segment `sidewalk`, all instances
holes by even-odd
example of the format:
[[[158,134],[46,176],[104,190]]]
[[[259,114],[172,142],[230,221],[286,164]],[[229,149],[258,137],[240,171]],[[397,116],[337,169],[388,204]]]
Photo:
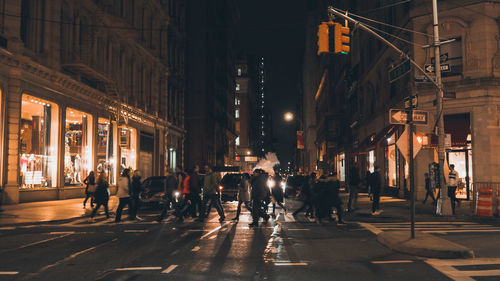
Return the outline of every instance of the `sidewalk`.
[[[377,233],[377,239],[380,243],[393,250],[407,254],[425,257],[446,259],[453,258],[473,258],[474,254],[473,250],[435,235],[419,232],[415,232],[415,238],[411,240],[410,231],[382,231]],[[371,202],[367,194],[360,194],[358,202],[359,209],[352,213],[346,214],[346,220],[354,222],[364,222],[368,223],[385,222],[410,222],[410,216],[409,201],[401,199],[382,196],[380,203],[382,213],[378,215],[371,215]],[[439,216],[435,214],[436,206],[431,204],[432,200],[423,205],[421,201],[415,203],[415,222],[452,222],[467,221],[492,223],[493,222],[498,223],[500,219],[493,217],[488,218],[473,216],[474,210],[471,202],[463,201],[460,207],[457,206],[455,216]]]
[[[36,202],[14,204],[16,205],[2,205],[3,212],[0,212],[0,226],[24,224],[29,224],[54,221],[62,221],[82,217],[88,215],[91,209],[90,206],[90,198],[87,202],[87,208],[83,210],[83,202],[84,198],[78,198],[74,199]],[[118,198],[115,196],[111,196],[109,203],[110,210],[114,209],[118,202]]]

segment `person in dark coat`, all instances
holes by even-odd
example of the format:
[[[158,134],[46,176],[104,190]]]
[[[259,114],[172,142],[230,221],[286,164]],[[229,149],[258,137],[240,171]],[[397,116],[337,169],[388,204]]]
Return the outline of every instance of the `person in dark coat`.
[[[270,217],[264,210],[264,201],[268,199],[269,194],[267,184],[268,175],[261,169],[254,169],[254,176],[251,183],[252,187],[251,195],[253,207],[252,212],[253,222],[248,226],[254,227],[258,226],[258,222],[261,216],[266,224]]]
[[[357,209],[358,191],[360,179],[359,172],[356,166],[354,164],[350,169],[349,176],[348,174],[349,190],[349,194],[348,211],[352,211],[356,209]]]
[[[170,204],[171,204],[175,205],[174,196],[174,192],[177,190],[178,186],[177,180],[173,170],[170,169],[166,171],[166,179],[164,189],[163,206],[162,211],[160,215],[157,219],[158,222],[160,222],[167,216],[167,212],[170,208]]]
[[[315,208],[316,223],[321,223],[323,219],[330,215],[330,208],[329,201],[327,195],[327,185],[326,176],[321,173],[319,178],[314,185],[313,190],[313,200]]]
[[[272,200],[272,215],[275,216],[275,212],[276,204],[280,206],[286,215],[287,211],[284,205],[284,194],[283,189],[281,185],[281,178],[278,174],[275,179],[275,183],[273,187],[272,185],[271,192]]]
[[[245,204],[245,207],[251,212],[252,212],[249,201],[250,201],[250,178],[249,174],[245,173],[243,173],[240,181],[238,184],[238,205],[236,215],[232,220],[239,221],[239,217],[241,212],[241,208],[242,204]]]
[[[139,197],[141,190],[141,174],[139,170],[135,170],[133,176],[132,175],[131,190],[131,207],[132,209],[129,216],[129,219],[133,220],[137,218],[137,214],[138,210],[140,207],[140,202]]]
[[[303,202],[302,206],[294,212],[293,211],[293,216],[296,217],[298,213],[304,210],[306,210],[306,212],[305,217],[309,216],[314,217],[313,214],[313,206],[312,199],[311,184],[313,184],[315,179],[316,179],[316,175],[313,171],[309,177],[305,179],[301,187],[300,194],[300,196]]]
[[[331,220],[331,213],[332,207],[336,208],[337,220],[337,225],[343,225],[345,224],[343,220],[343,214],[342,201],[339,195],[340,187],[340,181],[338,180],[336,172],[331,172],[326,178],[326,184],[325,188],[326,188],[325,192],[326,192],[325,196],[329,202],[328,205],[328,216]]]
[[[96,205],[92,212],[90,216],[91,220],[94,217],[98,210],[101,206],[104,206],[105,213],[107,218],[109,219],[109,207],[108,209],[109,196],[108,189],[109,185],[106,179],[106,177],[105,173],[101,173],[98,178],[97,186],[95,191],[94,193],[95,201]]]
[[[191,208],[191,216],[194,218],[198,217],[198,214],[200,214],[202,210],[201,191],[201,186],[202,184],[201,177],[199,174],[199,170],[200,170],[198,165],[195,165],[194,169],[190,175],[189,188],[190,192]]]
[[[85,191],[86,197],[84,200],[83,204],[83,208],[87,207],[86,206],[86,203],[90,197],[91,201],[90,203],[92,208],[93,206],[94,208],[94,194],[93,194],[95,190],[92,190],[93,187],[94,189],[95,181],[95,176],[93,171],[92,170],[86,178],[85,178],[83,182],[86,186]]]
[[[373,196],[372,209],[372,215],[376,215],[380,214],[380,201],[381,183],[381,179],[380,170],[378,166],[376,166],[374,171],[371,176],[371,187]]]
[[[433,189],[431,187],[431,180],[428,173],[426,173],[424,174],[425,178],[425,185],[426,193],[424,201],[423,199],[423,204],[425,204],[429,196],[433,201],[432,205],[433,204],[436,204],[436,198],[435,198]]]

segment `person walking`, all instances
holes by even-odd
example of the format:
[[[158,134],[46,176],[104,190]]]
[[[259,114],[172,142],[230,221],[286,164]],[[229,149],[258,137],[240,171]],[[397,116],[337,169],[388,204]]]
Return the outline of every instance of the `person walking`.
[[[183,187],[182,191],[181,192],[181,197],[180,201],[177,206],[176,211],[176,216],[178,217],[178,221],[182,223],[184,221],[184,217],[187,216],[188,211],[191,210],[191,205],[192,205],[190,193],[190,177],[191,171],[187,170],[186,170],[184,178]]]
[[[203,211],[199,218],[199,221],[203,221],[209,214],[212,206],[214,206],[218,213],[220,222],[224,221],[225,217],[224,212],[220,198],[219,189],[219,184],[220,180],[218,176],[214,173],[210,165],[205,165],[205,169],[206,173],[204,177],[203,190]]]
[[[118,188],[116,196],[119,198],[119,204],[117,209],[116,212],[115,222],[120,222],[121,220],[122,211],[125,206],[128,205],[129,209],[129,214],[130,216],[131,208],[130,204],[131,198],[131,186],[130,173],[130,169],[126,168],[127,169],[124,169],[118,181]]]
[[[425,184],[426,194],[424,199],[422,203],[425,204],[429,196],[433,201],[432,205],[433,204],[436,204],[436,198],[435,198],[433,189],[431,187],[431,180],[428,172],[424,174],[425,180]]]
[[[284,205],[284,195],[282,187],[280,184],[281,182],[281,178],[280,176],[276,176],[274,186],[272,186],[271,191],[272,213],[273,217],[275,216],[275,212],[276,204],[280,206],[283,210],[286,215],[287,211]]]
[[[298,213],[299,213],[305,210],[306,212],[305,216],[308,217],[314,218],[313,213],[313,206],[312,199],[311,184],[314,184],[314,180],[316,177],[316,173],[312,172],[309,177],[306,178],[303,183],[300,191],[299,198],[301,198],[303,202],[301,207],[295,211],[293,212],[293,216],[296,217]]]
[[[238,184],[238,205],[236,215],[232,220],[239,221],[239,217],[241,212],[241,208],[242,204],[245,204],[245,206],[251,213],[252,211],[250,207],[250,178],[249,174],[245,173],[243,173],[240,181]]]
[[[85,190],[86,198],[84,199],[83,206],[84,210],[86,206],[86,203],[90,197],[91,200],[90,202],[92,209],[94,206],[94,193],[96,189],[95,180],[95,176],[93,171],[90,171],[89,175],[85,178],[83,182],[86,186]]]
[[[377,215],[381,213],[380,206],[380,200],[381,182],[380,167],[376,166],[374,171],[371,176],[370,179],[371,190],[373,195],[372,210],[372,215]]]
[[[450,166],[450,170],[448,176],[448,197],[450,198],[452,210],[452,214],[455,215],[455,203],[459,201],[456,198],[456,191],[458,183],[459,173],[454,169],[456,165],[452,164]]]
[[[267,223],[270,217],[264,210],[264,202],[267,198],[269,194],[267,190],[267,181],[268,177],[262,169],[254,169],[254,176],[252,179],[251,184],[252,188],[251,192],[252,206],[252,214],[253,222],[248,226],[254,227],[258,227],[258,222],[261,217],[263,218],[265,223]]]
[[[190,194],[191,208],[191,216],[194,218],[198,217],[198,214],[201,214],[202,210],[201,191],[201,178],[199,174],[199,166],[197,165],[196,164],[190,176],[189,187]]]
[[[167,213],[170,208],[171,203],[175,208],[174,193],[178,186],[176,178],[172,169],[168,169],[166,172],[166,176],[164,188],[163,204],[162,211],[158,218],[157,219],[158,222],[161,222],[166,216],[167,218],[168,213]]]
[[[329,219],[331,220],[332,207],[336,208],[337,220],[337,225],[345,225],[345,222],[343,220],[343,214],[342,201],[339,195],[340,189],[340,182],[337,177],[337,173],[332,171],[326,178],[326,193],[325,197],[327,198],[328,202],[328,209],[327,211]]]
[[[140,219],[141,218],[137,217],[137,213],[140,207],[140,202],[139,197],[141,190],[141,174],[139,170],[135,170],[133,175],[132,177],[131,188],[132,186],[131,195],[131,209],[129,218],[132,220],[136,219],[136,218]]]
[[[347,208],[349,212],[357,209],[358,190],[360,178],[358,170],[356,166],[352,165],[350,169],[349,176],[349,199]]]
[[[109,198],[108,188],[109,186],[108,182],[106,178],[106,174],[103,172],[99,174],[99,175],[96,189],[94,193],[95,201],[96,205],[92,212],[90,216],[90,217],[92,221],[94,217],[100,207],[103,206],[105,211],[106,217],[108,220],[109,218],[109,210],[108,206]]]
[[[322,219],[326,217],[331,217],[331,212],[330,203],[328,195],[328,191],[327,178],[323,171],[320,169],[320,176],[314,185],[313,190],[313,199],[315,210],[316,223],[322,224]]]
[[[371,188],[371,184],[372,178],[371,180],[372,174],[369,169],[368,171],[367,169],[366,174],[364,180],[365,185],[367,190],[367,192],[371,201],[373,200],[373,196]]]

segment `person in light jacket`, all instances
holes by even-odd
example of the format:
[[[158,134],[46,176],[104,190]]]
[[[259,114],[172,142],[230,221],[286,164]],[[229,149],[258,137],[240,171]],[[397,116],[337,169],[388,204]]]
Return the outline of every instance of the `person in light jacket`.
[[[238,204],[236,216],[231,220],[239,221],[239,216],[241,212],[241,207],[244,202],[246,208],[251,212],[252,212],[249,202],[250,200],[250,178],[249,174],[245,173],[244,173],[241,178],[240,182],[238,184]]]
[[[119,198],[119,204],[116,213],[115,222],[120,222],[121,220],[121,216],[123,208],[127,205],[128,205],[129,209],[129,216],[131,212],[131,207],[130,203],[131,197],[131,186],[130,173],[130,169],[124,169],[118,181],[118,188],[116,196]]]

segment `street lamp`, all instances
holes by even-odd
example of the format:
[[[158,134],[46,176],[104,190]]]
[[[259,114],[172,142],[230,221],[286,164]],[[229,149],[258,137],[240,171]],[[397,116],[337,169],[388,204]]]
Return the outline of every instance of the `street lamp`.
[[[291,112],[286,112],[283,116],[284,120],[288,122],[290,122],[294,120],[294,114]]]

